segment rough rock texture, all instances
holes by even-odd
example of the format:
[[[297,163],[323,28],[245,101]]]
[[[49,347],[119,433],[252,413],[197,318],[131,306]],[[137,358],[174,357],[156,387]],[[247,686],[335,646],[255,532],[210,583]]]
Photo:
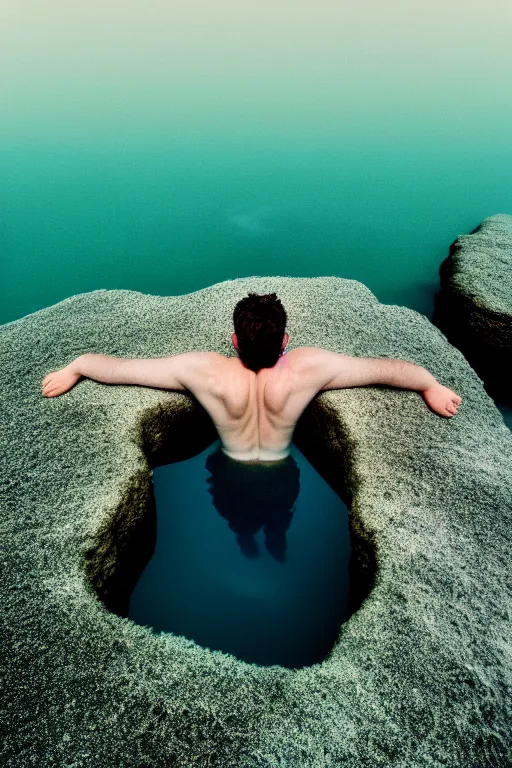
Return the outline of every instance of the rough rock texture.
[[[445,334],[452,344],[458,347],[483,379],[489,392],[500,400],[512,402],[512,387],[508,372],[512,367],[512,215],[499,214],[487,218],[469,235],[461,236],[451,245],[449,255],[440,266],[440,290],[437,297],[433,321]]]
[[[512,435],[468,362],[424,316],[405,308],[381,305],[361,283],[339,279],[251,278],[226,282],[183,297],[155,297],[127,291],[99,291],[74,297],[3,327],[0,337],[1,372],[2,672],[1,766],[219,766],[223,768],[335,766],[510,766],[510,557],[512,505]],[[323,393],[307,410],[296,431],[297,443],[351,506],[351,523],[362,585],[376,581],[358,611],[342,626],[333,651],[322,664],[296,670],[252,665],[171,634],[156,634],[108,611],[100,600],[119,600],[120,575],[141,541],[141,563],[147,555],[141,530],[152,525],[151,465],[200,452],[215,436],[204,413],[188,395],[136,387],[112,387],[85,380],[64,396],[49,401],[40,396],[41,377],[87,350],[125,356],[157,356],[204,348],[230,354],[231,315],[234,304],[249,291],[277,291],[289,313],[290,346],[317,345],[353,355],[405,358],[423,365],[465,398],[458,415],[449,421],[431,413],[418,393],[379,386]]]

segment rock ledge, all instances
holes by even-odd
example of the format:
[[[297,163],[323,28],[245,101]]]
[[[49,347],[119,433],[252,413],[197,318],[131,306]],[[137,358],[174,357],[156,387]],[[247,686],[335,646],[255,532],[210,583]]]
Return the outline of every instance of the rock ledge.
[[[3,766],[218,766],[222,768],[360,766],[508,766],[510,741],[510,552],[512,524],[512,435],[466,360],[425,317],[402,307],[381,305],[361,283],[335,278],[300,279],[275,277],[231,280],[185,296],[155,297],[128,291],[98,291],[77,296],[3,327],[0,337],[2,403],[1,418],[2,620],[2,720],[9,735],[0,748]],[[133,387],[111,387],[84,380],[63,397],[47,401],[39,395],[42,376],[87,351],[146,357],[206,348],[229,354],[233,304],[249,292],[277,291],[288,311],[291,346],[317,345],[353,355],[397,357],[422,364],[465,398],[457,417],[447,421],[430,412],[418,393],[375,386],[323,394],[307,409],[296,430],[297,444],[350,505],[352,534],[360,559],[360,572],[373,587],[357,612],[342,627],[332,652],[322,664],[295,670],[251,665],[169,633],[158,635],[108,611],[97,595],[107,599],[118,587],[128,551],[136,552],[139,532],[152,516],[151,467],[163,460],[180,459],[203,449],[215,437],[210,423],[196,402],[184,394]]]
[[[461,236],[451,245],[449,255],[440,267],[440,290],[437,297],[433,321],[454,345],[460,349],[485,382],[489,392],[499,399],[510,400],[512,390],[510,380],[506,372],[512,365],[512,215],[499,214],[487,218],[469,235]]]

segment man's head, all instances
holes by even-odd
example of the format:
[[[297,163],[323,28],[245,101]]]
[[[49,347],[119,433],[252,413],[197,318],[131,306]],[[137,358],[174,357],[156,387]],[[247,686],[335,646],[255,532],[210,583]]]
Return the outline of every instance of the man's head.
[[[233,343],[243,364],[248,368],[256,372],[262,368],[269,368],[275,365],[286,345],[289,337],[285,332],[287,318],[285,310],[275,293],[262,295],[250,293],[247,297],[238,302],[234,310],[233,319],[235,332],[232,336]]]

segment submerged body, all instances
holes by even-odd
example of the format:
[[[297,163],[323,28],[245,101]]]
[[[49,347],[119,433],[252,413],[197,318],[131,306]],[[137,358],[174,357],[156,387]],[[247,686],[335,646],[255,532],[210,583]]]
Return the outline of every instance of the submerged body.
[[[148,359],[126,359],[94,354],[83,355],[61,370],[48,374],[43,381],[42,394],[51,398],[71,389],[82,376],[109,384],[132,384],[166,389],[190,391],[207,411],[217,429],[224,453],[234,460],[267,462],[284,460],[289,455],[295,426],[304,409],[318,392],[333,389],[381,384],[420,391],[429,408],[440,415],[448,418],[455,415],[462,398],[442,385],[423,367],[409,362],[393,359],[365,358],[352,357],[319,348],[301,347],[280,356],[274,366],[254,371],[246,367],[238,357],[228,357],[212,352],[191,352],[166,358]]]

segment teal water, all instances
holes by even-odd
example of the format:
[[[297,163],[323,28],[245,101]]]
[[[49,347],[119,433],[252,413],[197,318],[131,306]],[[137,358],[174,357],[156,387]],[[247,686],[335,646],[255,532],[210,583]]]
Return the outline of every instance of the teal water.
[[[404,0],[296,4],[290,0],[173,4],[106,0],[77,4],[23,0],[0,6],[0,323],[7,322],[75,294],[100,288],[122,288],[162,295],[187,293],[222,280],[251,275],[336,276],[361,280],[384,302],[405,305],[431,316],[439,269],[451,242],[490,214],[512,211],[512,103],[510,93],[512,7],[508,0],[409,3]],[[281,568],[263,546],[262,560],[250,561],[237,552],[227,525],[204,493],[199,499],[191,482],[192,513],[206,525],[225,526],[211,535],[234,547],[227,564],[268,569],[248,582],[274,574],[282,590],[293,561]],[[298,535],[300,517],[295,515],[288,536]],[[201,642],[218,646],[217,636],[205,635]],[[189,627],[182,616],[174,631]],[[236,640],[222,639],[228,651]],[[172,513],[168,524],[180,525]]]
[[[79,292],[102,288],[127,288],[155,294],[183,294],[225,279],[251,275],[335,275],[362,280],[383,302],[400,303],[430,315],[441,262],[456,235],[469,231],[488,214],[512,211],[512,100],[508,97],[512,67],[511,6],[508,0],[469,3],[458,0],[425,4],[370,0],[357,4],[269,2],[162,4],[104,0],[70,6],[56,0],[43,4],[25,0],[3,5],[0,11],[0,104],[0,250],[2,261],[0,322],[6,322]]]
[[[294,445],[291,459],[285,466],[245,465],[224,459],[217,442],[191,459],[154,469],[154,484],[157,509],[157,534],[155,551],[132,593],[128,617],[140,624],[186,636],[211,649],[228,652],[248,662],[294,668],[321,662],[333,647],[341,624],[349,615],[349,562],[348,509]]]

